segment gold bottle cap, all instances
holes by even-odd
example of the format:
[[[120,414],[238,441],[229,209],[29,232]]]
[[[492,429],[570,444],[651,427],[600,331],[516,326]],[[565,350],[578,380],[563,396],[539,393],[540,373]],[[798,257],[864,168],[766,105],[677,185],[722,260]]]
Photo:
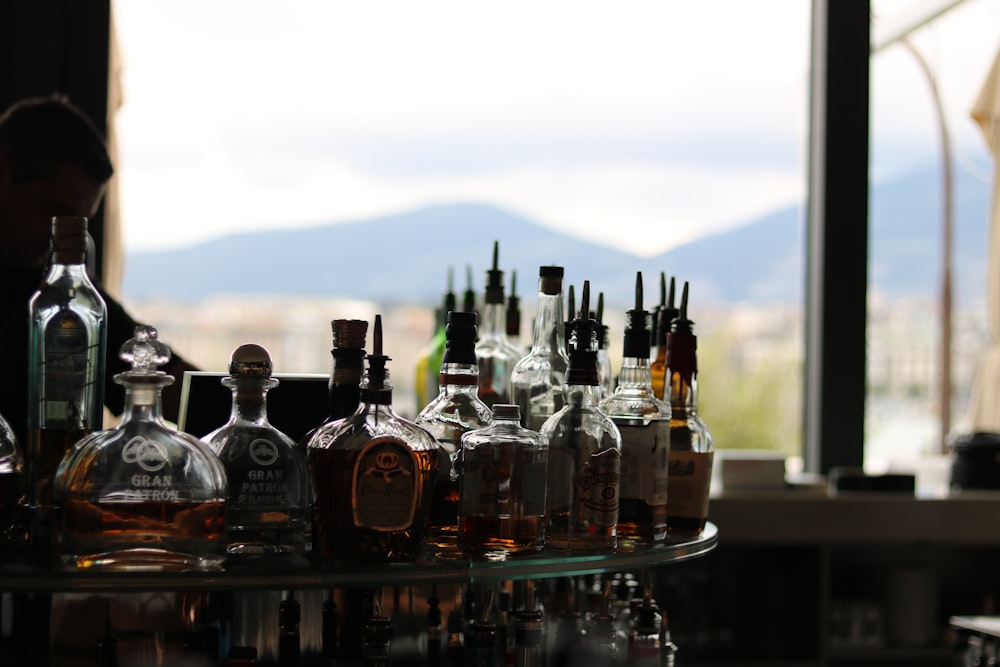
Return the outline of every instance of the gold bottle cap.
[[[334,319],[331,323],[333,346],[337,348],[352,348],[365,349],[368,321],[353,319]]]
[[[260,345],[252,344],[245,344],[238,347],[232,354],[229,369],[230,375],[234,377],[246,377],[269,378],[272,373],[272,363],[268,351]]]

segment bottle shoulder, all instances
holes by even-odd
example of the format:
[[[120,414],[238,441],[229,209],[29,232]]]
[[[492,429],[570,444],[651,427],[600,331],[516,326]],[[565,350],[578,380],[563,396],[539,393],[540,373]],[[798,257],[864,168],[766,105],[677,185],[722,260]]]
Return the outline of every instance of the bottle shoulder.
[[[605,398],[599,403],[599,409],[613,419],[618,418],[624,418],[641,419],[645,421],[660,420],[670,421],[672,415],[670,405],[657,398],[651,392],[623,392],[619,391]]]
[[[301,458],[300,449],[291,437],[268,424],[257,424],[236,421],[226,425],[201,438],[224,462],[228,459],[243,456],[246,450],[256,442],[262,441],[272,444],[281,457]]]
[[[370,441],[377,438],[394,438],[404,441],[411,449],[419,451],[436,450],[438,446],[433,436],[424,428],[398,415],[386,406],[379,406],[375,410],[361,408],[351,416],[319,428],[307,445],[310,450],[323,449],[361,449]]]
[[[428,431],[437,440],[457,441],[461,434],[467,431],[486,427],[492,423],[492,414],[490,408],[476,395],[462,392],[449,395],[441,394],[419,414],[414,423]]]

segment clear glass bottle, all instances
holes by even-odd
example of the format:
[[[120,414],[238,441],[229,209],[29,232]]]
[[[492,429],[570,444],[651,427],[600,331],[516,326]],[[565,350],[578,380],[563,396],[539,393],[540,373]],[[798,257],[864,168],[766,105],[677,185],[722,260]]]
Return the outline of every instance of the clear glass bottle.
[[[443,307],[435,312],[435,331],[431,339],[419,353],[415,376],[416,411],[418,412],[432,400],[437,395],[440,388],[439,381],[440,369],[446,344],[445,331],[448,313],[457,310],[456,296],[453,290],[453,270],[449,266],[448,273],[447,291],[444,297]]]
[[[11,531],[17,521],[24,494],[23,459],[19,444],[8,422],[0,414],[0,552],[3,552],[3,545],[11,535]]]
[[[462,438],[460,493],[461,497],[458,521],[459,541],[464,550],[475,553],[508,554],[540,550],[545,544],[545,491],[548,447],[542,434],[521,427],[518,405],[497,403],[493,408],[493,425],[466,433]]]
[[[584,282],[580,317],[572,321],[569,345],[569,363],[564,390],[565,406],[545,422],[541,430],[549,444],[549,452],[546,497],[546,545],[562,549],[584,551],[611,551],[617,546],[618,499],[621,451],[621,436],[616,425],[598,407],[600,396],[596,348],[596,322],[588,317],[589,282]]]
[[[492,268],[486,272],[487,276],[484,307],[481,320],[480,337],[475,347],[475,351],[480,371],[479,376],[479,396],[486,405],[491,407],[497,403],[511,403],[510,381],[512,369],[522,356],[520,351],[509,342],[506,333],[506,319],[504,301],[503,271],[498,269],[498,242],[494,242]]]
[[[169,361],[169,348],[158,340],[155,328],[138,325],[134,337],[122,346],[120,357],[132,366],[131,370],[116,375],[114,380],[125,387],[125,407],[120,424],[112,429],[91,434],[79,442],[59,467],[56,482],[59,546],[65,563],[72,566],[128,570],[176,570],[214,568],[222,564],[226,544],[224,526],[227,477],[220,461],[205,443],[168,425],[162,418],[161,388],[173,382],[173,377],[155,369]]]
[[[563,405],[563,389],[568,361],[565,342],[565,318],[563,312],[563,266],[540,266],[539,271],[537,306],[533,329],[533,339],[530,351],[515,364],[511,376],[512,402],[519,406],[523,425],[532,430],[539,430],[546,419],[560,410]]]
[[[627,312],[623,346],[623,358],[619,381],[614,393],[601,401],[600,409],[614,421],[622,435],[622,448],[618,532],[619,541],[653,542],[663,540],[667,535],[668,462],[671,421],[670,405],[654,397],[651,382],[651,371],[649,359],[649,313],[643,309],[643,288],[641,272],[636,274],[635,307]]]
[[[389,358],[383,355],[381,315],[376,315],[373,330],[372,353],[367,356],[368,366],[361,387],[361,403],[354,415],[321,427],[309,442],[308,459],[313,481],[315,503],[314,528],[323,558],[330,561],[367,562],[413,561],[418,558],[439,463],[438,444],[427,431],[397,414],[392,407],[392,389],[386,365]]]
[[[433,436],[439,446],[440,462],[428,521],[426,542],[445,548],[457,548],[460,472],[455,464],[460,452],[462,435],[491,424],[491,411],[478,397],[478,383],[479,371],[475,354],[477,331],[477,318],[476,313],[453,311],[448,313],[446,330],[447,342],[442,361],[438,395],[421,410],[414,422]]]
[[[654,335],[655,340],[656,354],[651,366],[652,385],[654,394],[658,399],[666,402],[670,402],[670,391],[667,378],[667,365],[668,343],[672,322],[680,314],[675,305],[675,278],[671,276],[668,296],[666,302],[658,311]]]
[[[699,535],[707,522],[711,476],[714,454],[713,436],[697,412],[697,338],[694,333],[694,322],[688,319],[687,311],[688,295],[688,283],[684,282],[679,315],[673,320],[668,341],[668,372],[670,392],[671,416],[667,520],[669,533],[684,535]]]
[[[50,540],[54,480],[60,461],[82,437],[102,429],[106,362],[107,316],[106,305],[86,272],[87,219],[83,217],[55,217],[52,221],[52,260],[42,283],[30,300],[29,400],[27,456],[28,484],[28,502],[33,514],[32,541],[43,548]]]
[[[507,307],[505,317],[506,334],[509,341],[514,347],[523,353],[524,349],[521,340],[521,316],[520,299],[516,292],[517,290],[517,271],[511,271],[511,286],[510,293],[507,298]]]
[[[597,331],[597,353],[599,382],[603,398],[612,394],[614,390],[614,378],[608,348],[608,338],[609,327],[603,323],[604,299],[603,292],[599,292],[596,313]]]
[[[229,376],[221,381],[233,392],[232,413],[228,422],[201,439],[217,454],[225,469],[228,482],[226,516],[227,554],[235,557],[290,556],[307,551],[312,497],[308,467],[304,453],[290,437],[270,424],[267,413],[267,393],[280,383],[272,375],[272,362],[267,349],[255,344],[243,344],[233,351],[229,366]]]

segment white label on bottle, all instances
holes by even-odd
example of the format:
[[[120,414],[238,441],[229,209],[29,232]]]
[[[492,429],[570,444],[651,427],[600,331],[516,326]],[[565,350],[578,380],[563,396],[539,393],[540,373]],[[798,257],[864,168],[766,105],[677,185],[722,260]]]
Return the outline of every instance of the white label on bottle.
[[[590,525],[605,528],[617,525],[619,510],[620,457],[620,451],[616,448],[600,451],[590,456],[577,477],[577,519],[583,525]]]
[[[653,420],[644,425],[638,425],[635,420],[616,420],[622,439],[622,452],[620,494],[621,499],[639,499],[652,506],[664,505],[667,501],[669,470],[669,448],[670,424],[668,420]]]

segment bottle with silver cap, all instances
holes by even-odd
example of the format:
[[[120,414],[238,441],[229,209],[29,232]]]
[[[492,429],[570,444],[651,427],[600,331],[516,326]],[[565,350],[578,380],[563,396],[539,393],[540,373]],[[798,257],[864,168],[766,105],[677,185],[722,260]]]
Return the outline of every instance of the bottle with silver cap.
[[[272,375],[272,362],[267,349],[255,344],[243,344],[232,353],[228,376],[221,381],[233,391],[232,413],[228,422],[202,438],[216,454],[226,470],[228,481],[226,530],[228,556],[289,556],[302,553],[307,549],[311,508],[310,478],[305,455],[290,437],[269,423],[266,404],[267,392],[280,384]]]

